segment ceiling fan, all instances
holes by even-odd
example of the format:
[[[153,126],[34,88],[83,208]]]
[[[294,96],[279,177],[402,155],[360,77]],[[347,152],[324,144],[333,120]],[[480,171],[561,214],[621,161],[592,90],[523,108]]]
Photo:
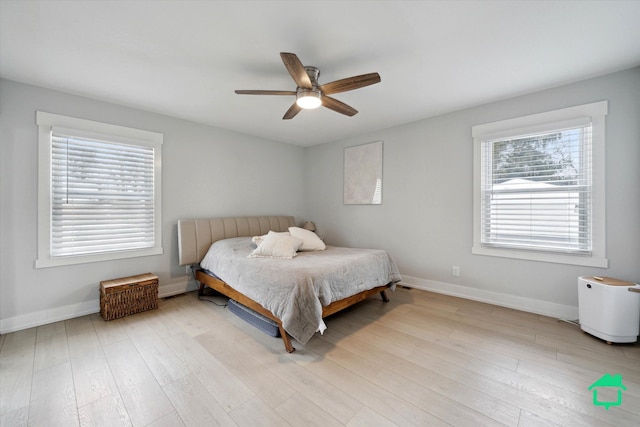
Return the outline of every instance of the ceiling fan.
[[[352,107],[328,95],[349,91],[377,83],[382,81],[378,73],[372,73],[355,76],[320,85],[317,80],[320,74],[320,69],[310,66],[304,66],[296,55],[292,53],[281,52],[280,55],[284,64],[297,86],[295,91],[267,90],[235,90],[235,94],[252,95],[291,95],[296,96],[296,100],[282,118],[285,120],[292,119],[303,109],[314,109],[323,106],[339,113],[349,116],[353,116],[359,112]]]

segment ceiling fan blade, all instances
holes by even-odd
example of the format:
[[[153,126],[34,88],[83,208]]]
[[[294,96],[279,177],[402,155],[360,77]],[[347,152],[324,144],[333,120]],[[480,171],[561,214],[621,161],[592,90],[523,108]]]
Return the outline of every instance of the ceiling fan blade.
[[[352,90],[356,89],[377,83],[381,81],[380,75],[377,73],[370,73],[351,77],[335,81],[320,86],[321,91],[325,94],[333,94]]]
[[[287,111],[283,117],[283,120],[287,120],[291,119],[297,115],[302,109],[295,101],[290,108]]]
[[[236,95],[237,94],[254,95],[296,95],[296,91],[291,91],[269,90],[235,90]]]
[[[312,85],[311,81],[303,65],[299,59],[295,54],[291,53],[281,52],[280,55],[283,62],[288,71],[299,88],[311,89]]]
[[[349,116],[353,116],[359,112],[352,107],[346,104],[331,97],[327,96],[322,96],[322,105],[325,107],[342,114]]]

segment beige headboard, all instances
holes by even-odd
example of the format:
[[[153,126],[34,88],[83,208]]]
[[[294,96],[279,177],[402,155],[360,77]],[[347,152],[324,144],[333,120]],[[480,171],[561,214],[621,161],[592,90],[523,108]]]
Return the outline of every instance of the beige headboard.
[[[294,216],[257,216],[253,217],[236,217],[178,220],[178,253],[180,265],[198,264],[206,253],[212,243],[222,239],[237,237],[247,237],[267,234],[270,230],[279,232],[288,230],[288,228],[296,225]]]

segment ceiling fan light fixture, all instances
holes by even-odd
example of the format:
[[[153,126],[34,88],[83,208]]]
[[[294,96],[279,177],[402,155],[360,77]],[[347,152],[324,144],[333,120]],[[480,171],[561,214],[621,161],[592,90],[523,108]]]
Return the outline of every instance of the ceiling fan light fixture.
[[[317,108],[322,104],[321,97],[321,92],[317,90],[311,89],[302,89],[297,92],[297,97],[296,102],[298,106],[304,109],[313,109]]]

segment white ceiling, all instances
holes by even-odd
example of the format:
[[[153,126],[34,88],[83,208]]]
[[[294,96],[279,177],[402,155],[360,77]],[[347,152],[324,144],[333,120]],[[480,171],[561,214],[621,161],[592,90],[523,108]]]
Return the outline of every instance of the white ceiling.
[[[309,146],[589,78],[640,65],[640,1],[205,1],[54,1],[0,0],[0,77],[54,89],[293,144]],[[302,112],[292,120],[281,120],[295,97],[235,95],[234,89],[262,89],[295,90],[295,85],[280,60],[279,52],[295,52],[303,63],[321,69],[320,84],[359,74],[379,72],[382,83],[333,96],[360,111],[350,118],[324,108]]]

